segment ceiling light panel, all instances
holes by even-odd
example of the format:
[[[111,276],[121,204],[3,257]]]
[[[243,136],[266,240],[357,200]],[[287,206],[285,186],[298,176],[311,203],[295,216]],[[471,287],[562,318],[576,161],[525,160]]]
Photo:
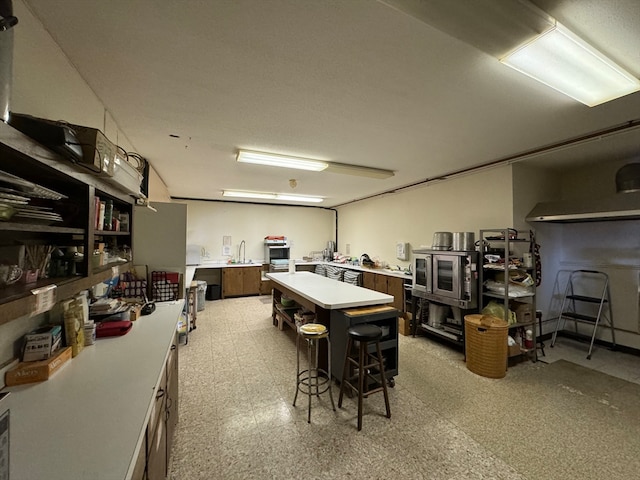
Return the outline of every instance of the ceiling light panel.
[[[561,92],[591,107],[601,104],[640,90],[640,81],[636,78],[558,23],[555,27],[545,32],[501,59],[502,63]]]
[[[307,203],[320,203],[324,201],[323,197],[316,196],[302,195],[284,194],[265,192],[244,191],[238,190],[223,190],[223,197],[249,198],[253,199],[276,200]]]
[[[252,151],[240,150],[237,156],[237,161],[243,163],[247,163],[271,166],[286,168],[290,168],[311,171],[322,171],[328,167],[328,163],[323,161],[268,153]]]

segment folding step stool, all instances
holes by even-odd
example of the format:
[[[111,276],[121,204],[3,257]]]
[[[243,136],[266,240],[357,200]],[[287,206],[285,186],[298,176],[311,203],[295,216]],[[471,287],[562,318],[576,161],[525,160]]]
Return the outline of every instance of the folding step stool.
[[[560,312],[552,338],[551,347],[554,346],[561,321],[564,326],[565,320],[574,320],[576,334],[578,334],[578,323],[592,324],[593,328],[587,359],[591,359],[593,346],[597,329],[602,320],[611,328],[612,350],[616,347],[614,326],[612,317],[608,275],[602,272],[590,270],[576,270],[570,273],[562,302]],[[602,289],[600,297],[577,294],[576,291],[582,283],[583,287],[585,282],[589,283],[598,282],[602,284]],[[578,308],[588,308],[588,304],[592,306],[591,311],[594,311],[593,306],[597,305],[597,312],[596,316],[578,312]]]

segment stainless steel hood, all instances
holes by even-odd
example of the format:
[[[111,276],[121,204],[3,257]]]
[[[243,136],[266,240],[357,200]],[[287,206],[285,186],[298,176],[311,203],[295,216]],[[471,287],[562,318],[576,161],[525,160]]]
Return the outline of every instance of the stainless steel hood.
[[[529,213],[525,220],[529,222],[579,222],[636,219],[640,218],[640,192],[631,192],[627,193],[618,193],[608,197],[593,199],[587,199],[542,203],[538,203]]]

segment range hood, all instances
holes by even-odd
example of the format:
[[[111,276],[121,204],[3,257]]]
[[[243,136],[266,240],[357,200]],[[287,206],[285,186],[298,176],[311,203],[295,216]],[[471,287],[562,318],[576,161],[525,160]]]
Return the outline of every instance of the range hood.
[[[529,213],[525,219],[529,222],[578,222],[635,219],[640,218],[640,192],[632,192],[628,193],[618,193],[611,196],[597,199],[588,199],[542,203],[538,203]]]
[[[543,203],[538,203],[527,216],[526,220],[530,222],[578,222],[635,219],[640,218],[640,162],[633,162],[624,166],[617,171],[615,176],[616,194],[606,197]]]

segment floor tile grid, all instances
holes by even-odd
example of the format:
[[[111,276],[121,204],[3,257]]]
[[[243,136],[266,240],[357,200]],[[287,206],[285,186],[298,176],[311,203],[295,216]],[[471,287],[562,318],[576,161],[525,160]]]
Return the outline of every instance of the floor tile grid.
[[[355,434],[355,407],[348,404],[336,414],[314,403],[311,426],[306,423],[306,403],[303,408],[290,406],[295,386],[295,334],[272,327],[269,309],[248,300],[250,315],[237,315],[246,300],[207,302],[208,312],[203,317],[212,328],[193,331],[189,350],[181,349],[181,360],[196,362],[213,360],[209,371],[224,383],[234,379],[243,386],[236,393],[249,392],[260,385],[259,379],[269,378],[278,390],[265,395],[246,395],[257,400],[248,403],[232,401],[234,392],[226,387],[217,388],[216,405],[211,405],[212,395],[185,394],[183,384],[185,365],[181,364],[181,395],[201,402],[200,411],[216,410],[215,421],[202,414],[183,422],[185,416],[190,417],[185,400],[181,402],[181,414],[171,478],[208,478],[200,463],[189,460],[188,452],[207,451],[219,459],[207,461],[222,473],[218,478],[297,478],[298,474],[314,479],[312,467],[323,468],[329,473],[321,478],[337,478],[360,469],[375,473],[369,478],[386,478],[393,475],[403,478],[522,478],[513,467],[528,474],[526,478],[589,478],[594,461],[584,458],[584,473],[579,466],[554,468],[552,459],[558,455],[549,442],[549,457],[544,459],[545,448],[527,449],[542,452],[539,456],[523,455],[517,441],[523,429],[543,429],[544,423],[534,424],[517,418],[506,424],[510,430],[504,432],[504,443],[497,441],[502,435],[486,425],[487,404],[504,393],[513,402],[526,402],[527,396],[516,395],[520,386],[526,391],[526,371],[542,368],[543,363],[520,369],[510,369],[507,378],[496,382],[468,372],[459,352],[421,338],[401,337],[400,375],[392,394],[392,424],[384,416],[384,403],[367,402],[366,435]],[[471,389],[449,385],[452,374],[456,380],[469,378],[473,383]],[[238,381],[237,368],[229,372],[232,357],[242,366],[242,383]],[[444,378],[439,378],[428,366],[438,364]],[[592,406],[593,399],[589,391],[584,395],[585,406]],[[547,419],[558,413],[555,408],[540,414]],[[609,462],[612,473],[616,473],[614,460],[625,455],[624,451]],[[370,454],[378,451],[384,460],[372,461]],[[575,392],[559,387],[561,394],[576,396]],[[198,435],[192,435],[191,423],[199,426]],[[627,471],[621,466],[617,475],[623,479]],[[190,375],[185,372],[184,379],[188,385]],[[615,416],[613,405],[606,410]],[[200,433],[205,444],[198,446]],[[187,369],[201,374],[204,369]],[[498,405],[496,412],[500,413],[505,409]],[[579,415],[572,421],[580,425]],[[463,401],[451,401],[460,395]],[[500,459],[509,459],[510,466]],[[558,416],[560,426],[564,416]],[[249,347],[256,349],[251,356]],[[341,461],[329,460],[338,456]]]

